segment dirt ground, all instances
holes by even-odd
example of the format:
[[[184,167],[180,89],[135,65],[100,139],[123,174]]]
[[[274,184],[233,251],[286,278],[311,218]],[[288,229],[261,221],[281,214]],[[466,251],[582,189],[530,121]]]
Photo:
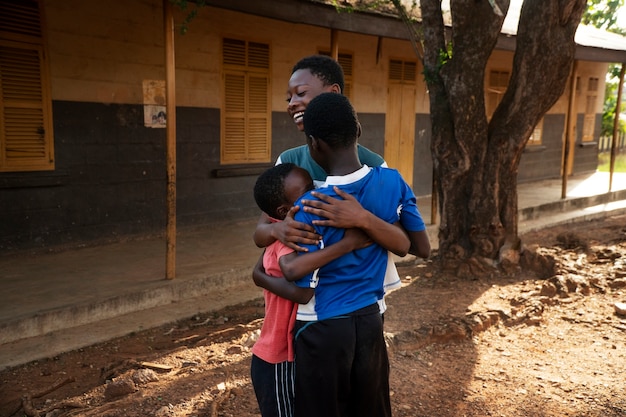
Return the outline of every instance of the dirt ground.
[[[626,301],[626,215],[590,222],[547,229],[522,236],[525,246],[554,258],[555,265],[546,278],[525,273],[473,280],[461,280],[437,270],[430,262],[400,267],[405,286],[390,295],[385,321],[391,364],[392,407],[395,417],[505,416],[510,417],[573,416],[626,416],[626,311],[619,310]],[[249,376],[250,349],[260,328],[263,314],[262,300],[255,301],[128,336],[0,372],[0,416],[96,416],[100,417],[259,416]]]

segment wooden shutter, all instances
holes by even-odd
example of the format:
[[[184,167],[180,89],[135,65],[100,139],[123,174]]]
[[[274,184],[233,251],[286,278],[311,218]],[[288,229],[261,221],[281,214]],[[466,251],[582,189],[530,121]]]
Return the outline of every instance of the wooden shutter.
[[[389,75],[389,81],[398,82],[404,84],[415,84],[416,79],[417,65],[415,62],[396,60],[391,58],[390,62]]]
[[[544,119],[542,118],[537,124],[533,130],[533,132],[530,137],[527,143],[527,145],[541,145],[542,143],[542,139],[543,123]]]
[[[353,70],[353,57],[352,53],[346,52],[339,52],[337,61],[342,68],[344,75],[344,91],[342,91],[342,94],[352,100]],[[330,50],[320,50],[319,53],[321,55],[331,56]]]
[[[344,73],[344,90],[342,93],[352,101],[353,67],[353,59],[352,54],[348,53],[338,53],[338,61],[342,68]]]
[[[488,119],[490,120],[497,107],[501,101],[505,92],[508,87],[510,76],[510,71],[504,71],[492,70],[490,72],[487,86],[486,111]]]
[[[270,62],[269,45],[232,39],[223,39],[223,92],[224,90],[221,144],[221,162],[225,164],[260,162],[270,162],[271,127],[270,88],[269,70]]]
[[[37,1],[9,2],[0,0],[0,171],[29,171],[54,169],[51,103],[40,18],[39,7]]]

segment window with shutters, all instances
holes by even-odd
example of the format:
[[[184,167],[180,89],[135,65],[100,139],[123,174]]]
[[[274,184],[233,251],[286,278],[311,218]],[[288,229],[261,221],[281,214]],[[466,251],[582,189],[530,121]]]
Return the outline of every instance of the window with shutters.
[[[224,38],[222,53],[223,74],[222,81],[223,100],[221,122],[221,163],[226,164],[270,162],[271,129],[270,82],[270,46],[266,44],[234,39]]]
[[[42,32],[40,5],[36,0],[23,0],[19,2],[0,0],[0,172],[37,171],[54,169],[54,155],[51,102],[44,36]]]
[[[488,120],[490,120],[501,101],[510,81],[510,72],[506,70],[491,70],[487,81],[486,104],[486,108]],[[534,128],[532,133],[526,145],[542,145],[542,139],[543,117]]]
[[[352,100],[353,73],[353,54],[346,52],[339,52],[337,61],[341,66],[343,70],[344,76],[344,89],[343,93],[348,99]],[[319,53],[322,55],[332,56],[329,50],[320,50]]]
[[[585,109],[582,142],[592,142],[594,139],[594,134],[596,114],[596,107],[598,92],[598,86],[599,78],[592,77],[588,79],[587,91],[585,105]]]
[[[542,117],[533,130],[533,132],[530,137],[527,143],[527,145],[541,145],[542,143],[542,137],[543,121],[544,121],[543,117]]]
[[[487,115],[488,119],[490,120],[494,113],[497,107],[501,101],[509,83],[510,75],[510,71],[494,70],[490,70],[487,86],[487,101],[486,99]]]
[[[415,84],[416,82],[417,66],[416,62],[391,59],[390,62],[389,77],[389,81],[396,83],[407,84]]]

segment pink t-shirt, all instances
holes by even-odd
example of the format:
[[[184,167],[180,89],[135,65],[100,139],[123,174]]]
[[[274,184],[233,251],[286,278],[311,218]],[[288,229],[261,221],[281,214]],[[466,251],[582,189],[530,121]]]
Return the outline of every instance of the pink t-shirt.
[[[294,302],[281,297],[267,290],[264,290],[265,308],[265,316],[260,337],[254,345],[252,351],[255,355],[267,362],[275,364],[287,361],[294,361],[293,340],[292,331],[295,323],[298,304]],[[281,257],[294,251],[278,240],[265,249],[263,265],[267,274],[278,279],[282,279],[282,273],[278,261]]]

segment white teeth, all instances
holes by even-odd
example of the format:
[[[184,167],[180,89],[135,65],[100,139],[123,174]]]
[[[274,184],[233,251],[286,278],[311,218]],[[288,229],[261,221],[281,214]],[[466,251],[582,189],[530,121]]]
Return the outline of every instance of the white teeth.
[[[302,122],[302,120],[304,112],[296,112],[298,113],[294,113],[293,118],[294,122],[297,123]]]

